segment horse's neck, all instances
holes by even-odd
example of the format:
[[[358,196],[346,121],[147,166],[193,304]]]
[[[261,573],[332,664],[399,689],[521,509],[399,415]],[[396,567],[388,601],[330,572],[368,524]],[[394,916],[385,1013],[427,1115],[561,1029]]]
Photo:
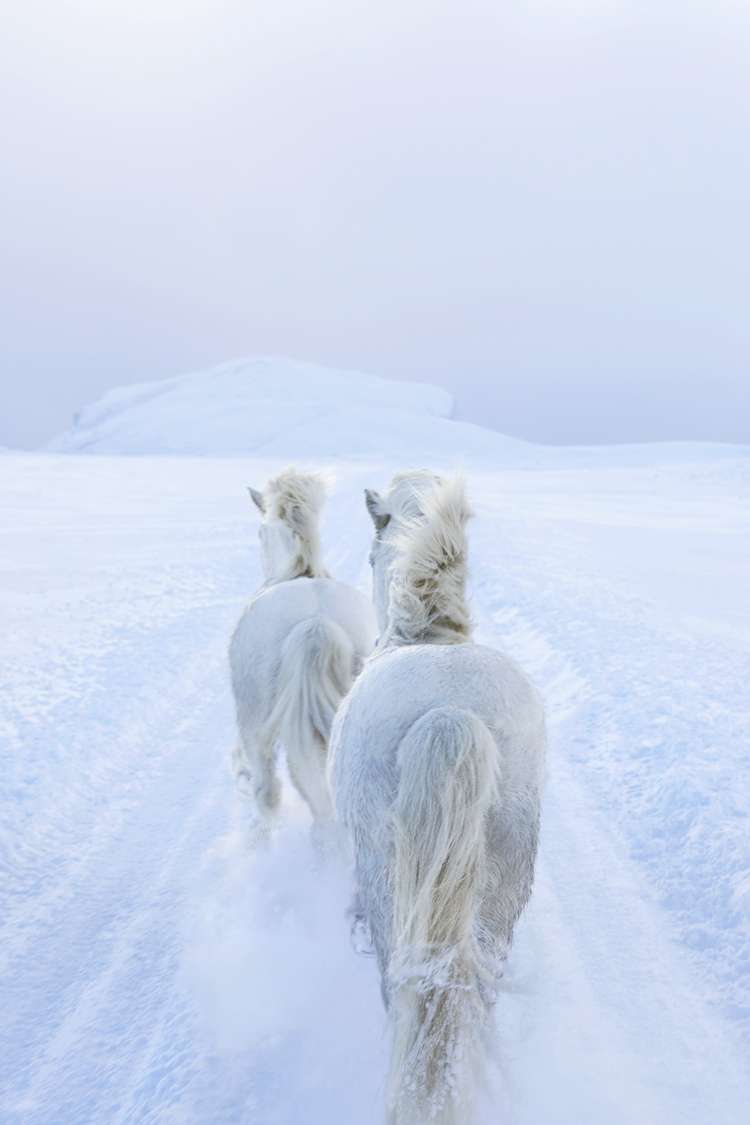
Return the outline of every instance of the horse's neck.
[[[323,565],[321,560],[319,542],[310,540],[302,540],[299,536],[295,536],[295,549],[280,572],[266,580],[264,586],[274,585],[299,578],[330,578],[330,574]]]
[[[472,638],[471,632],[458,627],[451,621],[442,622],[438,621],[432,622],[429,628],[415,636],[408,635],[399,621],[389,621],[387,627],[378,639],[376,647],[377,653],[397,647],[403,647],[416,644],[423,645],[454,645],[472,643]]]
[[[390,584],[386,626],[377,644],[378,650],[413,645],[456,645],[472,641],[472,624],[463,592],[463,574],[454,591],[444,590],[439,613],[434,601],[423,598],[421,588],[412,583],[410,589]]]

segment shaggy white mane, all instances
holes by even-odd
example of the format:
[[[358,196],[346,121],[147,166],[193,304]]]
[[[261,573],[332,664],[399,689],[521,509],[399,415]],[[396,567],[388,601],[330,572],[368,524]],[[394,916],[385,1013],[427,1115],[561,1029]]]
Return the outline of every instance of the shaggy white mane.
[[[388,496],[388,507],[399,512],[400,520],[392,538],[395,554],[391,575],[388,628],[381,642],[381,647],[391,644],[456,644],[471,639],[472,624],[466,601],[467,545],[465,526],[472,513],[467,500],[463,481],[459,477],[444,482],[430,474],[404,474]],[[432,478],[432,488],[415,488],[415,478],[424,485],[428,476]]]
[[[323,477],[316,473],[301,473],[290,466],[268,482],[263,492],[263,505],[267,519],[277,519],[285,523],[294,535],[298,550],[293,560],[288,577],[331,577],[323,565],[321,555],[318,521],[326,496],[326,484]]]

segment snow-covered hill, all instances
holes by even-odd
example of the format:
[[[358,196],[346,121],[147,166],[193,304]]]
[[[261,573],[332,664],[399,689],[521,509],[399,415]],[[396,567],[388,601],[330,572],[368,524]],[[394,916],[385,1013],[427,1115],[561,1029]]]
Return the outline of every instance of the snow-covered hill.
[[[277,357],[254,357],[159,381],[115,388],[79,412],[72,426],[49,443],[50,452],[143,455],[255,456],[332,461],[338,458],[376,460],[407,456],[411,465],[420,462],[476,468],[488,463],[498,467],[642,465],[646,464],[733,459],[748,452],[740,447],[679,442],[656,445],[624,445],[616,447],[542,447],[453,418],[454,402],[449,392],[427,384],[392,381],[355,371],[344,371]]]
[[[476,517],[471,526],[471,591],[478,639],[514,654],[543,690],[552,729],[548,784],[536,891],[518,933],[498,1011],[499,1061],[483,1123],[510,1125],[741,1125],[750,1099],[750,831],[750,765],[747,754],[750,668],[748,450],[692,445],[548,451],[452,420],[444,392],[272,361],[255,361],[107,395],[56,446],[100,457],[18,454],[4,459],[0,496],[0,659],[2,663],[0,829],[0,1121],[18,1125],[380,1125],[383,1075],[382,1013],[373,965],[350,951],[343,911],[349,889],[340,873],[318,871],[307,840],[305,813],[287,792],[284,828],[270,853],[251,852],[227,765],[234,734],[226,664],[227,636],[259,578],[255,516],[245,492],[289,459],[319,462],[335,471],[336,485],[323,517],[328,566],[341,578],[367,587],[370,527],[362,502],[363,486],[382,487],[396,467],[465,464]]]
[[[72,428],[50,443],[55,451],[140,454],[161,453],[231,456],[257,452],[281,454],[308,434],[307,447],[333,442],[345,442],[347,453],[370,440],[362,419],[372,416],[377,426],[384,414],[396,427],[404,416],[415,422],[418,417],[447,418],[453,412],[453,399],[447,392],[425,384],[391,381],[354,371],[341,371],[282,358],[258,357],[225,363],[215,368],[159,381],[114,389],[79,413]]]

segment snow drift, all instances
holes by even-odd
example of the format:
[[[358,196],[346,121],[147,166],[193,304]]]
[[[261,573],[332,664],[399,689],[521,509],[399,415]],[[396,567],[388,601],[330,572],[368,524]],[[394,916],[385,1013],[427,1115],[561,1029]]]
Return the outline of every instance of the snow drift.
[[[245,847],[245,812],[234,793],[228,762],[235,735],[226,657],[228,637],[259,578],[257,525],[243,484],[267,480],[273,464],[264,459],[18,455],[5,460],[0,499],[8,531],[1,554],[0,841],[0,1121],[13,1125],[107,1122],[113,1125],[320,1125],[380,1125],[385,1067],[382,1010],[373,962],[351,951],[344,911],[350,883],[317,870],[304,815],[288,787],[281,836],[266,855]],[[603,453],[595,469],[504,471],[490,461],[472,468],[471,593],[481,641],[513,654],[543,692],[550,724],[549,774],[536,889],[518,932],[498,1008],[499,1074],[483,1124],[531,1125],[737,1125],[750,1099],[746,1033],[750,1033],[747,696],[750,613],[745,590],[750,531],[746,504],[748,461],[614,468]],[[343,582],[366,583],[370,526],[361,491],[388,481],[386,465],[340,462],[322,526],[326,561]],[[408,464],[409,436],[394,431],[384,456]]]

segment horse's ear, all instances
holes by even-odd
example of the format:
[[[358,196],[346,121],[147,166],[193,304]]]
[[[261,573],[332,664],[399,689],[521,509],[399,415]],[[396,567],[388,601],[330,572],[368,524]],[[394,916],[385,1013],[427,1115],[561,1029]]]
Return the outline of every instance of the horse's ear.
[[[265,505],[263,499],[262,493],[248,485],[248,491],[252,499],[256,506],[262,514],[265,514]]]
[[[391,515],[385,510],[385,506],[380,494],[373,490],[365,489],[365,500],[366,506],[377,532],[381,532],[387,525],[391,519]]]

